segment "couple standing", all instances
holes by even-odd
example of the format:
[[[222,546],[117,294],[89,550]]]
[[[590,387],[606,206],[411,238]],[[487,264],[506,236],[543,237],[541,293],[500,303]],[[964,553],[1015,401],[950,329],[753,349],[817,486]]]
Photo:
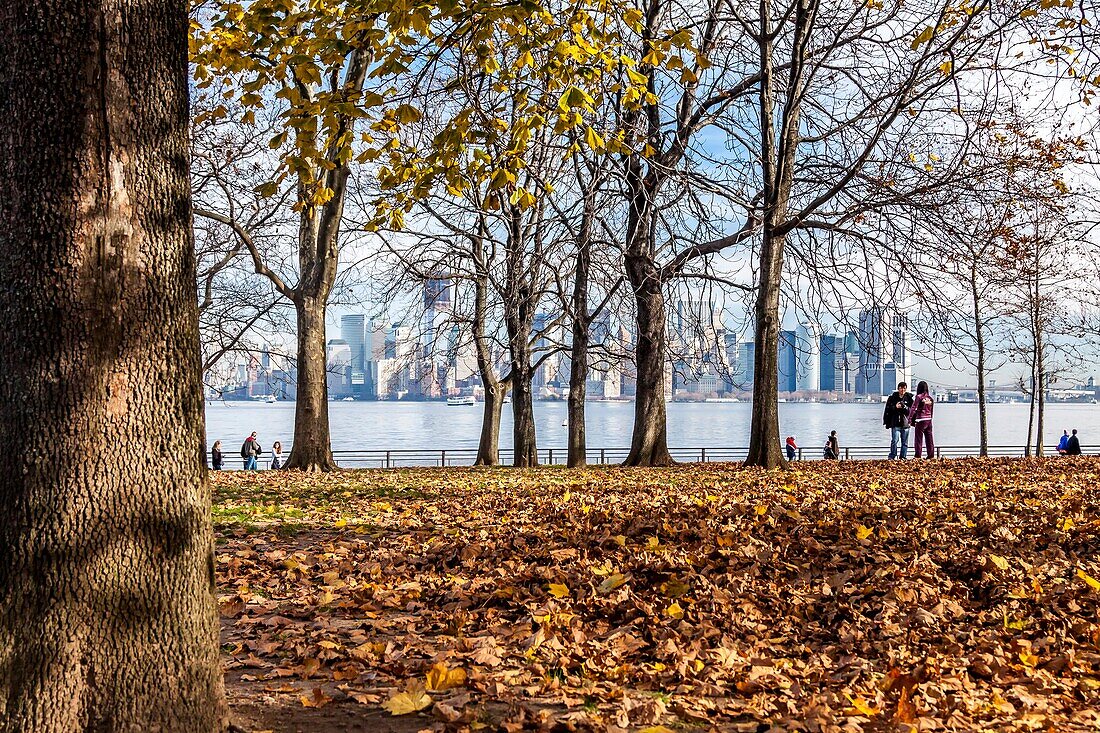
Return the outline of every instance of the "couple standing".
[[[916,398],[908,391],[908,385],[904,382],[899,383],[895,392],[888,398],[884,411],[883,420],[885,427],[891,430],[891,443],[889,459],[907,458],[908,450],[908,437],[911,426],[915,432],[915,441],[916,458],[922,458],[922,446],[926,448],[927,458],[935,458],[935,450],[932,423],[934,404],[927,382],[922,381],[918,383]]]

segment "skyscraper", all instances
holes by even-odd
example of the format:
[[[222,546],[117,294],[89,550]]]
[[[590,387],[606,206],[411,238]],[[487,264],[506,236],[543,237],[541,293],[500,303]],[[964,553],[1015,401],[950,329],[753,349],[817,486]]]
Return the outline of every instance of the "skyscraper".
[[[341,318],[341,340],[346,343],[350,351],[349,365],[347,369],[350,394],[358,399],[370,399],[376,396],[372,354],[373,324],[364,314],[348,314]]]
[[[884,308],[877,306],[859,312],[859,339],[860,351],[859,368],[856,379],[856,394],[872,397],[879,397],[891,394],[898,382],[909,382],[909,351],[908,318],[903,314],[892,314]]]
[[[820,379],[820,369],[822,358],[820,345],[821,329],[815,324],[799,324],[796,333],[797,382],[796,387],[798,391],[817,391],[821,389],[831,389],[831,387],[822,385]]]
[[[780,339],[778,357],[778,392],[793,392],[797,390],[798,351],[797,344],[797,335],[795,331],[784,330],[780,332]]]
[[[827,334],[820,336],[819,345],[819,386],[820,390],[843,392],[843,376],[838,383],[838,361],[843,359],[845,353],[844,338],[838,335]]]
[[[737,352],[737,359],[733,374],[736,390],[751,390],[754,381],[755,365],[755,343],[750,341],[739,344]]]

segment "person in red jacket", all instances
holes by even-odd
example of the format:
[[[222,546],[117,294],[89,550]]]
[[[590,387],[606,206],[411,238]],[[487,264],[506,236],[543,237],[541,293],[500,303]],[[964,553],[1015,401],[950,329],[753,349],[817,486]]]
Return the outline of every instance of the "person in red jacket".
[[[935,458],[935,447],[933,433],[933,422],[934,400],[931,395],[926,380],[918,383],[917,392],[913,405],[910,411],[910,420],[915,433],[915,455],[918,459],[922,457],[922,443],[926,449],[928,459]]]
[[[787,436],[785,443],[787,458],[790,461],[796,460],[795,459],[798,448],[794,436]]]

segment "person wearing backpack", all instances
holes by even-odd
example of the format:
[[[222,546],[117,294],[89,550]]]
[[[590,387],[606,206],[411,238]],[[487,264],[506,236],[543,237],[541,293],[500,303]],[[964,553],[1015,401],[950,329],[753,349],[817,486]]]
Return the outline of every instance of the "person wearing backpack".
[[[826,441],[824,446],[823,455],[826,460],[839,460],[839,442],[836,430],[832,430]]]
[[[244,470],[258,470],[258,458],[262,453],[262,449],[257,440],[257,433],[254,431],[243,443],[241,449],[241,456],[244,461]]]
[[[915,455],[918,459],[922,457],[922,443],[929,459],[935,458],[935,447],[933,433],[933,420],[934,400],[931,395],[927,382],[920,381],[917,388],[917,394],[910,412],[910,418],[915,431]]]
[[[896,458],[906,459],[908,452],[908,441],[910,426],[910,413],[913,403],[913,396],[907,392],[907,383],[902,382],[897,385],[897,390],[887,399],[883,415],[884,426],[891,431],[891,440],[889,458],[892,460]]]

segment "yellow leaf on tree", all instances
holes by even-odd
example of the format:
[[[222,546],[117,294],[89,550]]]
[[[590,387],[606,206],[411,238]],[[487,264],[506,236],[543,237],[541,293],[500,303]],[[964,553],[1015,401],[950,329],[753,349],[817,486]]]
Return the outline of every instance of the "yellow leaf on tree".
[[[432,667],[428,672],[426,676],[427,689],[433,691],[441,691],[450,689],[461,686],[466,682],[467,676],[465,671],[461,669],[449,669],[444,662],[439,662]]]

